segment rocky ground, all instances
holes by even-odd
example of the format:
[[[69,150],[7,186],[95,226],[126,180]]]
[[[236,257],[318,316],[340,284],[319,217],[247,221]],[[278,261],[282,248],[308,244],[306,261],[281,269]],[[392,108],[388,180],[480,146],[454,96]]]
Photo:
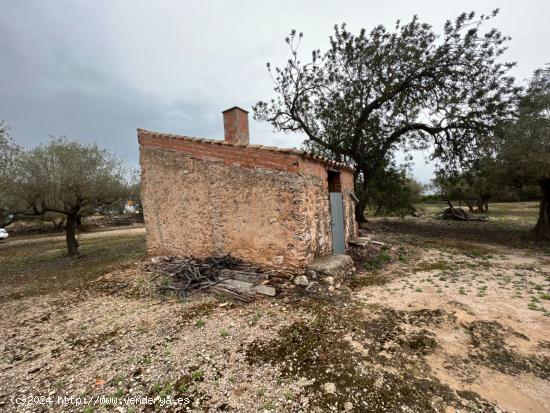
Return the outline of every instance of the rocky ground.
[[[300,287],[285,299],[262,298],[244,305],[205,295],[183,303],[168,296],[158,297],[152,288],[151,275],[144,270],[142,250],[126,253],[123,265],[107,266],[102,274],[86,272],[85,282],[63,289],[22,289],[20,283],[47,283],[60,269],[42,260],[25,269],[13,256],[26,244],[0,246],[0,263],[9,267],[2,272],[1,315],[0,410],[10,412],[68,411],[73,412],[233,411],[238,412],[368,412],[550,412],[550,256],[547,249],[529,246],[520,248],[497,242],[492,244],[394,228],[403,222],[388,220],[371,225],[372,236],[388,245],[355,251],[357,274],[335,293],[311,294]],[[424,225],[426,220],[408,222],[412,225]],[[82,269],[70,267],[75,278]],[[27,247],[37,251],[40,241]],[[98,245],[108,241],[96,236]],[[51,256],[50,245],[42,253]],[[109,250],[123,247],[112,243]]]

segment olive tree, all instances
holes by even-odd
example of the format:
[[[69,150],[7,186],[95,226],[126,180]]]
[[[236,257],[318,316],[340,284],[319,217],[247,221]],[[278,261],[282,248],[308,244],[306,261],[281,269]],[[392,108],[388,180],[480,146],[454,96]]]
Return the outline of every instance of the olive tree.
[[[8,225],[13,221],[14,216],[10,211],[9,207],[13,202],[12,196],[10,190],[10,177],[12,176],[15,166],[15,161],[18,155],[21,151],[21,147],[16,144],[9,132],[9,127],[7,123],[0,120],[0,228]]]
[[[398,168],[391,166],[380,172],[384,175],[371,180],[371,183],[367,190],[369,194],[368,201],[369,207],[374,210],[375,215],[390,215],[394,214],[403,217],[408,214],[413,214],[417,211],[413,204],[420,201],[421,195],[423,188],[421,184],[408,175],[406,168]]]
[[[501,63],[500,58],[506,49],[508,38],[495,29],[481,30],[485,23],[497,14],[498,9],[488,16],[465,13],[445,23],[441,34],[437,34],[432,27],[415,17],[408,24],[397,23],[393,32],[379,25],[369,33],[363,28],[357,35],[348,31],[345,25],[336,26],[327,51],[314,50],[306,63],[299,58],[298,50],[302,35],[293,30],[286,41],[290,49],[290,57],[285,66],[273,69],[268,65],[274,84],[275,97],[268,101],[260,101],[254,107],[254,119],[270,122],[278,131],[301,132],[307,136],[306,147],[353,166],[360,196],[356,211],[357,220],[363,221],[370,181],[380,175],[379,170],[392,163],[393,155],[398,149],[433,148],[432,156],[445,164],[466,163],[475,156],[478,147],[485,144],[494,134],[494,128],[498,121],[509,116],[518,91],[513,78],[507,75],[513,63]]]
[[[52,138],[50,141],[27,151],[21,151],[17,157],[13,170],[9,175],[7,192],[10,196],[10,212],[14,215],[43,215],[50,212],[66,216],[65,226],[66,240],[69,257],[78,254],[79,245],[76,239],[76,227],[78,219],[84,208],[96,208],[111,204],[126,196],[127,192],[125,169],[121,160],[94,144],[87,144],[65,138]]]
[[[466,204],[471,212],[487,213],[489,210],[489,201],[493,198],[497,198],[503,191],[502,187],[503,183],[502,171],[499,164],[494,156],[484,156],[472,162],[467,169],[460,171],[443,169],[436,171],[436,176],[432,182],[433,186],[443,198],[448,201],[457,200]]]
[[[502,173],[509,185],[514,185],[518,187],[535,184],[539,185],[541,198],[538,218],[534,231],[535,237],[545,240],[550,240],[550,66],[535,71],[518,106],[517,119],[504,125],[502,129],[503,144],[499,151],[499,157]]]

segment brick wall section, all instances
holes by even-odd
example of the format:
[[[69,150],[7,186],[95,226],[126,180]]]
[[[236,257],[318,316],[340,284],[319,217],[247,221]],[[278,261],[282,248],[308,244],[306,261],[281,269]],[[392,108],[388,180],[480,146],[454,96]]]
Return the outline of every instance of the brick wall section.
[[[282,153],[273,148],[273,151],[257,148],[253,145],[243,146],[245,145],[232,144],[222,141],[205,140],[199,139],[194,140],[175,137],[168,137],[164,135],[155,135],[148,132],[139,132],[139,141],[140,145],[181,152],[188,154],[198,159],[221,162],[227,165],[253,169],[259,167],[291,172],[299,172],[300,155],[292,154]]]
[[[328,195],[327,166],[296,154],[255,148],[170,137],[140,131],[139,137],[142,174],[142,195],[147,233],[148,252],[152,255],[206,256],[229,253],[239,258],[267,267],[279,264],[282,256],[282,266],[294,269],[303,268],[317,256],[331,254],[330,209]],[[352,237],[356,230],[351,199],[346,193],[353,185],[353,175],[348,171],[342,170],[346,234]]]

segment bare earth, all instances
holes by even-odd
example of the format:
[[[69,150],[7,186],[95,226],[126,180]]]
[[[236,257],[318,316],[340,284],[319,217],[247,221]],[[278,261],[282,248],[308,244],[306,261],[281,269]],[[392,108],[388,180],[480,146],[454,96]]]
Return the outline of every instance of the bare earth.
[[[433,353],[427,356],[427,361],[436,377],[453,388],[473,391],[507,411],[530,412],[541,412],[550,411],[550,384],[547,365],[539,374],[532,372],[528,364],[514,366],[514,356],[519,360],[546,356],[546,363],[550,360],[549,341],[550,318],[542,310],[544,304],[533,302],[531,297],[538,297],[537,291],[548,291],[550,270],[548,259],[501,249],[492,250],[482,246],[487,253],[479,259],[427,248],[420,254],[417,271],[404,277],[400,277],[385,285],[362,290],[358,295],[369,302],[391,307],[396,310],[443,309],[453,315],[453,319],[444,323],[433,329],[438,345]],[[463,356],[479,351],[473,343],[471,328],[479,327],[482,338],[491,341],[494,334],[502,334],[502,344],[498,343],[496,352],[502,352],[502,361],[497,357],[486,359],[485,355],[468,359]]]
[[[2,282],[0,332],[0,410],[8,412],[182,411],[373,412],[550,412],[550,257],[546,248],[517,248],[499,241],[492,243],[441,237],[419,231],[396,230],[392,225],[438,226],[440,222],[428,218],[415,221],[381,221],[373,225],[373,237],[392,246],[368,250],[369,260],[357,264],[358,275],[333,295],[295,291],[286,299],[261,299],[245,306],[204,295],[187,302],[155,295],[153,285],[160,281],[143,270],[143,229],[113,231],[80,240],[90,248],[80,267],[68,267],[74,278],[85,272],[85,281],[67,287],[41,288],[64,274],[67,264],[61,257],[63,243],[42,237],[29,242],[14,239],[0,246],[0,275]],[[105,271],[96,274],[97,262],[86,262],[98,254],[91,248],[105,248]],[[25,266],[27,249],[44,258]],[[110,254],[119,255],[118,248],[124,248],[124,262],[112,264]],[[154,400],[149,406],[138,404],[131,396]],[[41,396],[45,399],[20,399],[17,405],[14,396]],[[114,237],[122,237],[124,244],[108,244]],[[128,251],[127,243],[136,242],[137,251]],[[81,405],[62,396],[80,397]],[[489,223],[478,223],[478,230],[483,232]]]

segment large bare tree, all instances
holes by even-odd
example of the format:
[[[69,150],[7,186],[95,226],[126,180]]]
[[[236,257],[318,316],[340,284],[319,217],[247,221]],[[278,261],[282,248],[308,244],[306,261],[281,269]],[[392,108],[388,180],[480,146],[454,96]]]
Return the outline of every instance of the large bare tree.
[[[505,51],[508,38],[495,29],[481,30],[483,25],[499,11],[495,11],[489,16],[477,16],[473,13],[463,14],[444,24],[442,34],[435,33],[431,26],[420,22],[416,16],[404,26],[397,22],[394,32],[377,25],[370,33],[363,29],[357,35],[348,31],[345,25],[336,26],[327,51],[314,50],[306,63],[299,59],[298,48],[302,35],[293,31],[287,39],[291,55],[284,67],[273,69],[267,64],[274,82],[275,98],[259,102],[253,107],[256,119],[270,122],[277,130],[304,133],[308,139],[305,144],[307,148],[351,165],[355,168],[356,190],[360,201],[356,209],[357,220],[363,221],[370,180],[381,175],[380,170],[391,164],[395,150],[433,147],[432,155],[444,163],[465,163],[475,156],[478,147],[485,145],[498,121],[508,116],[519,88],[514,86],[514,79],[506,74],[513,64],[500,62],[499,58]]]

